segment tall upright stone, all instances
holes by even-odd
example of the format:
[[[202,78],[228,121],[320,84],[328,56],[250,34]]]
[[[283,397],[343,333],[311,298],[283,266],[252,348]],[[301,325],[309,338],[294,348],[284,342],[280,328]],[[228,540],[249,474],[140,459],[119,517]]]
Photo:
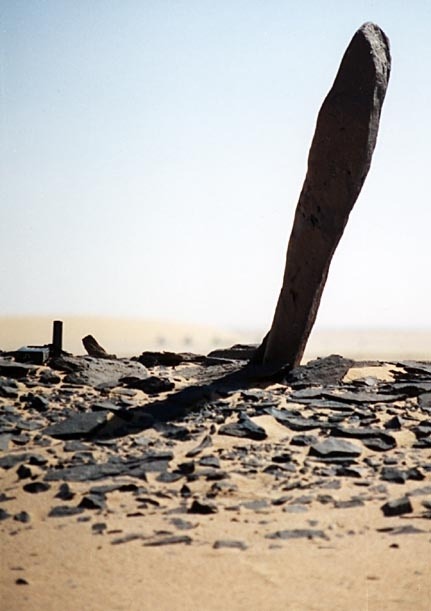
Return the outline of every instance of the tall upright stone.
[[[273,367],[294,367],[300,363],[310,333],[315,320],[332,258],[368,172],[376,142],[380,116],[390,73],[391,62],[388,38],[376,24],[366,23],[356,32],[345,53],[333,85],[320,110],[308,160],[308,169],[297,207],[288,247],[283,283],[271,328],[257,352],[253,362]]]

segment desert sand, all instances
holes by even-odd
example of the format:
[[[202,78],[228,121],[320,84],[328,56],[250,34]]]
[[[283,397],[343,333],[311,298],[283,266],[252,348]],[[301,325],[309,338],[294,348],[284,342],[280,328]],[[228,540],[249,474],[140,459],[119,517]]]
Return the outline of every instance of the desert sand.
[[[338,384],[305,383],[319,397],[323,387],[332,398],[346,392],[353,402],[339,403],[323,398],[317,407],[301,396],[305,385],[292,382],[253,384],[224,393],[210,392],[202,402],[192,399],[181,416],[150,424],[142,415],[147,409],[165,410],[167,400],[194,384],[234,365],[226,360],[219,365],[210,360],[172,366],[129,365],[175,385],[174,390],[153,393],[145,380],[98,386],[86,370],[68,374],[58,365],[37,367],[23,373],[3,370],[1,407],[2,423],[0,467],[1,493],[0,537],[2,552],[0,597],[4,611],[74,609],[189,610],[383,610],[428,611],[431,607],[431,449],[427,442],[429,416],[426,394],[430,368],[418,373],[393,362],[364,363],[336,362]],[[313,455],[310,444],[329,439],[325,426],[356,425],[371,427],[375,439],[345,438],[361,454],[328,459]],[[245,409],[254,439],[223,433],[223,427],[234,425]],[[111,375],[120,363],[87,358],[99,375]],[[74,428],[78,414],[101,417],[94,429]],[[394,515],[385,515],[384,504],[406,498],[408,507],[394,510]],[[404,396],[406,375],[418,388],[419,396]],[[100,474],[101,465],[117,467],[122,460],[119,473]],[[284,424],[275,417],[278,411],[294,419]],[[322,425],[303,423],[322,417]],[[68,432],[61,429],[65,422],[73,425]]]
[[[190,351],[200,353],[206,353],[214,349],[238,343],[251,344],[259,344],[267,329],[244,330],[230,329],[176,322],[118,317],[53,315],[41,316],[0,316],[0,350],[14,350],[25,345],[42,345],[51,342],[52,320],[59,319],[64,322],[63,344],[65,350],[77,354],[83,354],[82,338],[91,333],[109,353],[114,353],[120,356],[134,356],[145,350],[157,350]],[[355,359],[431,359],[431,329],[396,329],[362,328],[358,329],[346,328],[329,329],[316,327],[311,334],[304,357],[304,361],[330,354],[338,354]]]

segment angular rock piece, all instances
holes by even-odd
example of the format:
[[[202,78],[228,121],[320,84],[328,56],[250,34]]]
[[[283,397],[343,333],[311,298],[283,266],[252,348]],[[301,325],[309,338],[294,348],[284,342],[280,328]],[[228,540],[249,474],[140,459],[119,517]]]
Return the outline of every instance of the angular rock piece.
[[[92,335],[88,335],[81,340],[88,354],[93,357],[100,358],[115,359],[116,357],[115,355],[111,355],[107,353],[105,349],[100,345]]]
[[[362,452],[361,448],[350,442],[338,439],[329,438],[319,443],[313,444],[310,448],[309,454],[313,456],[323,457],[344,458],[352,458],[360,456]]]
[[[199,445],[193,448],[186,453],[186,457],[191,458],[195,457],[208,447],[212,446],[212,440],[210,435],[206,435],[202,440]]]
[[[108,417],[107,412],[85,412],[83,413],[79,413],[71,417],[47,427],[44,431],[44,433],[58,439],[70,439],[82,437],[89,435],[96,431],[96,429],[107,421]]]
[[[255,440],[264,440],[267,436],[266,431],[260,426],[255,423],[249,418],[246,416],[240,416],[238,422],[234,422],[223,425],[219,428],[219,434],[243,438],[247,438]]]
[[[190,545],[192,542],[192,538],[187,535],[170,535],[154,539],[150,541],[147,541],[142,545],[147,546],[161,546],[177,544],[183,544]]]
[[[156,376],[150,376],[149,378],[143,379],[132,377],[126,377],[119,380],[130,388],[141,390],[147,394],[152,395],[156,395],[164,392],[168,392],[174,389],[175,383],[165,378],[160,378]]]
[[[284,540],[302,538],[312,539],[317,538],[328,539],[328,538],[324,531],[315,529],[295,529],[291,530],[285,530],[277,531],[271,534],[265,536],[265,538],[270,539],[278,539]]]
[[[258,350],[254,361],[272,368],[295,367],[300,363],[307,341],[315,320],[332,258],[368,172],[376,142],[381,110],[387,87],[391,64],[388,39],[379,26],[367,22],[355,34],[343,57],[336,79],[320,110],[308,160],[308,170],[296,211],[294,223],[288,247],[283,283],[271,329]]]
[[[413,508],[410,501],[408,497],[402,497],[397,499],[390,501],[381,506],[384,516],[387,517],[402,515],[406,513],[413,513]]]
[[[0,358],[0,375],[18,379],[26,377],[30,373],[36,371],[36,367],[30,364],[18,363],[9,359]]]
[[[221,549],[225,548],[230,549],[238,549],[244,552],[248,547],[246,543],[239,540],[223,539],[220,540],[216,540],[213,545],[213,549]]]

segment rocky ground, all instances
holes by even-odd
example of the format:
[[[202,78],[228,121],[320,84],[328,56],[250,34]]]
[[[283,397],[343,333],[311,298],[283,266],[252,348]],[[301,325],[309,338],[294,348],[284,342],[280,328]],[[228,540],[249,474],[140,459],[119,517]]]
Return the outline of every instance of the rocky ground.
[[[18,553],[44,530],[54,540],[69,531],[71,545],[85,535],[88,549],[135,546],[213,550],[235,550],[235,554],[274,553],[285,548],[306,554],[304,546],[323,551],[370,541],[370,535],[385,547],[388,563],[403,546],[425,550],[425,560],[416,571],[415,590],[406,592],[399,606],[368,608],[423,608],[430,593],[424,566],[431,564],[431,364],[423,362],[356,362],[335,356],[317,360],[271,380],[255,379],[238,374],[251,350],[240,347],[205,356],[165,353],[144,353],[136,359],[100,359],[67,355],[40,366],[17,362],[6,354],[0,357],[0,538],[11,555],[3,558],[2,586],[8,609],[18,609],[31,599],[32,588],[41,578],[30,557]],[[48,594],[40,604],[51,609]],[[179,603],[170,603],[172,609],[183,608]],[[366,608],[353,604],[345,609]],[[300,605],[292,608],[324,608]],[[381,579],[373,573],[368,579]]]

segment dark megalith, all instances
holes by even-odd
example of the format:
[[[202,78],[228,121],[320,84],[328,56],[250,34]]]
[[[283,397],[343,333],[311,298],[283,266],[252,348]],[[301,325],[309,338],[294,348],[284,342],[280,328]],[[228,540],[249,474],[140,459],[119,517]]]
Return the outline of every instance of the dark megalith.
[[[348,219],[369,170],[377,136],[380,116],[389,78],[391,62],[388,38],[376,24],[366,23],[354,35],[345,53],[333,85],[325,99],[318,115],[315,132],[309,154],[307,174],[298,202],[287,252],[283,283],[271,328],[254,357],[254,364],[288,368],[296,366],[300,363],[309,335],[314,324],[331,261]]]

